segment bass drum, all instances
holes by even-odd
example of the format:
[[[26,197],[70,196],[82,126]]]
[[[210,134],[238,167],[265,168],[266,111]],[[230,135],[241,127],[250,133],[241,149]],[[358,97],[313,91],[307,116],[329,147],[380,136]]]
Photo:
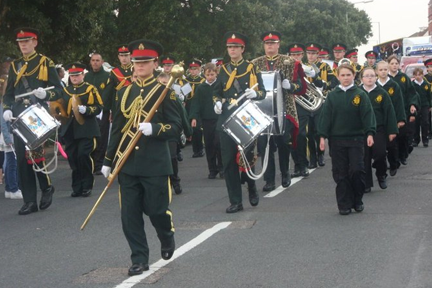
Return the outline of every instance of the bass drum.
[[[279,135],[283,135],[285,130],[285,120],[286,116],[284,99],[282,90],[280,73],[277,71],[273,72],[261,72],[263,83],[265,87],[266,91],[266,98],[260,101],[255,101],[255,103],[260,109],[263,112],[270,117],[273,121],[273,125],[272,129],[269,134],[267,129],[261,134]]]

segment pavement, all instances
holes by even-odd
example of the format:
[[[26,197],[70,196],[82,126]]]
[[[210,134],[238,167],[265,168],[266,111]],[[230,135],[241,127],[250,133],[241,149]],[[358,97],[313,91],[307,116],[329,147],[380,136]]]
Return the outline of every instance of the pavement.
[[[117,181],[109,190],[85,229],[80,232],[80,227],[108,181],[102,176],[96,176],[93,196],[86,198],[71,198],[71,173],[67,161],[60,156],[58,168],[51,176],[56,190],[53,203],[49,209],[25,216],[17,215],[23,201],[0,198],[0,287],[59,287],[64,288],[141,287],[274,287],[325,288],[329,287],[418,288],[432,287],[432,177],[431,164],[432,148],[416,147],[408,160],[408,165],[400,168],[396,176],[388,178],[388,189],[382,191],[375,180],[372,192],[364,196],[365,212],[342,216],[338,214],[335,196],[335,185],[331,173],[331,162],[326,151],[326,166],[314,170],[311,175],[274,195],[261,192],[264,183],[262,179],[257,181],[261,199],[258,207],[251,207],[248,202],[246,186],[243,190],[245,211],[226,215],[225,210],[229,204],[224,179],[209,180],[205,157],[192,159],[191,145],[183,149],[184,159],[180,164],[183,191],[182,195],[174,195],[170,207],[173,212],[177,249],[171,262],[160,259],[160,245],[149,219],[145,218],[146,230],[150,247],[150,271],[135,277],[127,277],[127,270],[130,265],[130,251],[121,229]],[[281,180],[279,174],[275,182],[279,185]]]

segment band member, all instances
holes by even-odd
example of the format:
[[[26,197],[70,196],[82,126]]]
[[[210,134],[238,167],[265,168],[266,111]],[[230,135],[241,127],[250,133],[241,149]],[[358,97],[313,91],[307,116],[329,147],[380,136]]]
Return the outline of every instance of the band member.
[[[430,83],[428,84],[432,84],[432,59],[428,59],[423,62],[425,66],[427,69],[427,74],[423,77]],[[429,111],[428,118],[429,122],[429,126],[428,130],[429,132],[428,136],[428,139],[432,139],[432,118],[431,111]]]
[[[406,120],[406,116],[404,106],[404,101],[402,93],[400,88],[398,84],[389,77],[388,72],[388,63],[384,61],[380,61],[376,66],[376,73],[378,77],[377,85],[383,88],[389,95],[392,101],[393,106],[395,110],[396,117],[400,134],[402,133],[401,128],[405,126]],[[387,157],[390,165],[390,176],[395,176],[398,168],[400,164],[399,159],[398,147],[397,138],[391,142],[388,142],[387,147],[388,153]]]
[[[221,68],[224,63],[223,62],[223,58],[219,57],[217,58],[215,58],[215,64],[217,68],[217,74],[219,74]]]
[[[372,51],[367,51],[365,54],[366,60],[365,67],[371,67],[375,69],[376,67],[376,63],[378,56],[378,55],[375,51],[371,50]]]
[[[131,62],[130,53],[126,45],[122,45],[117,48],[118,60],[119,58],[120,66],[112,69],[109,75],[106,85],[105,89],[103,89],[102,99],[104,104],[105,110],[110,109],[112,113],[116,111],[115,107],[117,104],[116,93],[122,88],[127,86],[131,84],[132,80],[133,66]],[[113,115],[110,116],[113,118]]]
[[[377,77],[375,71],[372,67],[366,67],[360,74],[363,84],[361,87],[368,95],[376,118],[376,133],[373,138],[374,140],[374,144],[371,148],[365,145],[365,170],[366,174],[365,181],[365,193],[370,192],[373,186],[372,167],[376,168],[376,176],[381,189],[387,189],[387,184],[386,180],[387,174],[386,150],[387,142],[393,141],[398,131],[396,117],[392,102],[387,92],[376,84]],[[373,165],[372,164],[372,159],[374,160]]]
[[[287,115],[284,124],[285,130],[283,135],[274,135],[270,137],[267,169],[264,174],[264,179],[266,183],[263,188],[264,193],[276,189],[275,180],[276,173],[275,168],[275,161],[274,152],[278,149],[279,159],[279,164],[282,182],[281,185],[284,187],[289,187],[291,183],[291,176],[289,172],[289,160],[291,149],[291,144],[294,138],[294,132],[297,132],[298,120],[293,94],[300,92],[303,88],[302,80],[298,73],[298,69],[301,69],[301,64],[290,57],[285,55],[279,54],[281,35],[278,31],[268,31],[261,34],[261,38],[264,46],[265,55],[255,59],[251,62],[261,71],[276,71],[288,74],[289,79],[292,89],[286,90],[284,109]],[[258,151],[263,161],[264,155],[268,140],[266,135],[258,137]]]
[[[428,118],[428,114],[431,109],[432,105],[431,92],[431,85],[427,81],[423,79],[424,77],[422,68],[415,68],[413,72],[414,79],[413,84],[420,98],[419,112],[416,118],[416,128],[415,132],[414,141],[420,140],[420,131],[421,133],[421,139],[424,147],[428,147],[428,141],[429,143],[428,134],[428,129],[429,123]]]
[[[238,152],[237,145],[228,134],[222,131],[222,125],[233,112],[247,99],[243,99],[239,104],[237,100],[243,93],[247,93],[247,98],[250,99],[262,100],[265,96],[265,89],[262,81],[261,74],[252,63],[243,59],[243,53],[247,44],[248,38],[244,35],[240,33],[230,31],[225,34],[224,38],[230,59],[229,63],[224,64],[218,77],[220,81],[214,88],[214,110],[216,114],[220,114],[217,125],[217,129],[220,133],[221,150],[224,173],[225,180],[231,205],[226,210],[227,213],[234,213],[243,210],[242,199],[242,190],[241,185],[243,180],[248,183],[249,197],[249,201],[252,206],[256,206],[259,202],[259,198],[256,187],[255,181],[249,178],[245,172],[239,173],[239,166],[236,160]],[[229,104],[238,104],[231,109],[228,109]],[[250,89],[258,82],[258,89]]]
[[[170,154],[167,140],[178,137],[181,129],[181,122],[180,115],[175,103],[176,97],[174,90],[168,94],[158,108],[150,122],[143,122],[156,101],[166,88],[154,79],[154,71],[158,64],[158,58],[162,53],[163,48],[159,43],[149,40],[141,39],[131,42],[128,46],[138,79],[128,86],[121,89],[118,93],[119,101],[118,110],[115,114],[110,141],[102,170],[105,177],[109,176],[112,167],[116,164],[116,151],[125,147],[131,140],[131,134],[135,135],[139,132],[143,134],[127,159],[123,159],[124,165],[118,175],[121,203],[121,214],[123,230],[130,247],[132,264],[128,271],[128,275],[138,275],[149,269],[149,249],[145,232],[143,214],[148,215],[161,243],[161,257],[166,260],[171,258],[175,250],[174,231],[171,212],[168,207],[171,199],[171,191],[169,181],[169,175],[173,174]]]
[[[84,82],[84,69],[86,69],[86,65],[79,63],[73,63],[64,67],[68,70],[71,84],[64,88],[62,98],[66,104],[67,110],[69,117],[68,121],[62,125],[60,134],[65,144],[65,151],[68,156],[68,161],[72,171],[72,197],[88,197],[92,192],[94,181],[93,171],[94,167],[94,163],[91,154],[96,149],[96,138],[101,136],[96,117],[102,110],[103,103],[98,91],[94,86],[88,83]],[[74,108],[74,97],[78,98],[81,104]],[[77,121],[78,117],[82,122]],[[72,112],[72,108],[77,110]]]
[[[190,114],[191,104],[193,99],[195,95],[195,91],[197,86],[206,80],[201,75],[201,67],[202,63],[200,60],[194,59],[189,64],[189,71],[190,75],[187,76],[185,80],[191,87],[192,91],[186,96],[185,100],[186,110],[188,114]],[[193,158],[202,157],[204,156],[203,137],[202,126],[201,119],[198,117],[196,125],[193,129],[192,142]]]
[[[197,86],[196,89],[195,96],[192,98],[190,112],[191,126],[196,127],[198,122],[197,119],[201,119],[202,123],[206,155],[209,172],[208,177],[210,179],[215,179],[218,173],[222,179],[224,177],[220,144],[219,132],[216,131],[216,127],[219,115],[214,112],[213,105],[213,90],[217,82],[217,66],[213,63],[207,63],[204,67],[205,82]]]
[[[162,72],[169,74],[170,74],[173,67],[175,63],[175,58],[174,58],[171,56],[162,56],[160,60],[162,64],[163,71]]]
[[[316,73],[316,77],[307,77],[309,83],[313,83],[321,93],[328,87],[328,78],[332,76],[332,71],[327,63],[322,63],[318,62],[318,54],[321,49],[320,45],[316,43],[307,43],[306,46],[306,51],[307,61],[306,65],[314,69]],[[321,110],[320,108],[314,111],[310,111],[308,117],[307,140],[309,151],[310,159],[308,168],[313,169],[318,167],[318,164],[321,167],[325,165],[324,156],[324,151],[319,150],[319,145],[320,139],[317,133],[317,128]]]
[[[337,69],[337,75],[340,85],[329,93],[324,104],[318,130],[320,137],[320,149],[325,150],[325,138],[329,139],[333,178],[336,183],[336,195],[339,212],[342,216],[350,214],[353,207],[356,212],[361,212],[365,209],[362,200],[365,188],[364,147],[365,137],[367,142],[367,146],[370,147],[374,144],[373,136],[376,130],[376,119],[369,98],[364,91],[363,91],[354,84],[355,72],[352,66],[347,64],[342,64]]]
[[[54,99],[61,94],[62,87],[57,73],[53,61],[45,56],[37,53],[34,49],[38,46],[39,33],[36,29],[30,28],[21,28],[14,31],[22,57],[12,62],[9,71],[6,90],[3,105],[4,110],[3,115],[5,121],[11,121],[13,117],[16,117],[33,104],[39,103],[47,109],[47,101]],[[39,168],[45,167],[45,161],[42,147],[36,151],[28,151],[24,143],[21,138],[15,135],[14,140],[17,159],[18,171],[24,203],[18,214],[23,215],[38,211],[37,200],[37,193],[35,172],[28,154],[32,154]],[[52,202],[52,196],[54,192],[54,186],[52,186],[50,176],[41,172],[37,172],[36,175],[38,179],[42,194],[40,201],[39,209],[43,210],[48,208]],[[15,99],[15,96],[21,94],[32,91],[34,93],[29,96]],[[44,90],[43,88],[52,86],[56,87],[51,90]]]
[[[343,59],[345,56],[345,52],[346,54],[347,47],[345,44],[341,43],[335,43],[332,47],[333,54],[334,60],[333,67],[331,68],[335,69],[338,67],[339,63],[339,61]],[[336,74],[335,72],[334,74]]]
[[[306,134],[310,111],[307,110],[297,103],[295,104],[298,117],[298,123],[299,123],[297,140],[295,149],[294,146],[291,154],[295,165],[294,167],[294,171],[291,175],[291,177],[308,177],[309,175],[307,153],[307,141]],[[288,46],[288,51],[290,56],[301,64],[305,49],[305,45],[298,43],[293,43]],[[302,77],[305,77],[304,73]]]
[[[420,108],[420,98],[416,91],[410,78],[399,70],[400,61],[395,55],[392,55],[387,58],[388,66],[388,76],[397,83],[401,89],[402,97],[403,95],[405,114],[409,116],[406,119],[406,125],[400,128],[399,134],[396,139],[398,146],[398,159],[403,165],[407,165],[407,159],[412,148],[413,142],[413,137],[415,130],[415,120],[417,112]],[[409,118],[414,121],[411,122]]]
[[[102,115],[98,116],[97,120],[99,124],[101,135],[98,139],[97,146],[93,156],[95,162],[94,165],[95,165],[94,170],[96,175],[101,175],[101,168],[103,164],[105,152],[106,152],[110,126],[110,117],[111,109],[110,105],[111,101],[108,100],[106,104],[108,105],[103,107]],[[91,54],[90,65],[89,71],[85,74],[84,81],[96,87],[100,95],[104,95],[104,90],[110,76],[110,73],[104,70],[103,65],[104,61],[101,54],[95,52]]]
[[[329,50],[328,48],[324,47],[322,47],[318,54],[318,60],[321,62],[323,62],[323,60],[328,60],[330,59]]]
[[[356,85],[359,85],[361,81],[361,79],[360,74],[363,68],[363,66],[358,63],[358,49],[352,49],[348,51],[347,51],[345,55],[345,58],[349,59],[351,62],[353,67],[354,67],[356,74]]]

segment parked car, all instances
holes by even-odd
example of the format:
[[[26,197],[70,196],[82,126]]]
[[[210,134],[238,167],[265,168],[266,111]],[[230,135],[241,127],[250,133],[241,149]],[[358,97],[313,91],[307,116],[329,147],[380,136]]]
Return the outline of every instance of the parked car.
[[[424,65],[423,63],[412,63],[414,64],[409,64],[405,66],[402,70],[402,72],[404,72],[412,80],[414,79],[413,75],[413,71],[417,68],[422,68],[423,70],[423,74],[426,75],[427,73],[427,69]]]

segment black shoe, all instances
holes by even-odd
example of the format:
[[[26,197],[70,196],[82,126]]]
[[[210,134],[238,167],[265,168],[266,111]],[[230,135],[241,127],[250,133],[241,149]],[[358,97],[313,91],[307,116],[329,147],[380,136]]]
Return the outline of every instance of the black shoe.
[[[161,256],[164,260],[168,260],[173,256],[175,249],[175,245],[174,236],[169,237],[171,238],[162,241],[161,239]]]
[[[364,209],[364,205],[362,204],[360,205],[356,205],[354,208],[355,211],[358,212],[362,212]]]
[[[215,179],[217,174],[218,173],[214,174],[216,173],[211,173],[208,175],[208,179]]]
[[[259,203],[259,196],[257,192],[257,191],[255,183],[252,187],[248,187],[249,197],[249,201],[252,207],[253,206],[257,206]]]
[[[428,147],[428,142],[423,142],[423,147]]]
[[[263,190],[265,192],[269,192],[275,190],[276,186],[275,187],[275,183],[268,182],[264,185]]]
[[[381,189],[385,189],[387,188],[386,177],[384,176],[379,176],[378,178],[377,176],[378,182],[378,183]]]
[[[351,209],[341,209],[343,210],[339,210],[339,214],[342,215],[349,215],[351,213]]]
[[[75,191],[71,193],[71,197],[78,197],[82,196],[83,192],[79,191],[81,192],[75,192]]]
[[[325,166],[325,162],[324,155],[318,155],[318,165],[321,167]]]
[[[303,168],[305,169],[301,171],[301,176],[304,177],[308,177],[309,175],[309,170],[307,168]]]
[[[221,179],[224,179],[224,172],[222,171],[218,173],[220,174],[219,175]]]
[[[147,271],[149,270],[149,266],[148,264],[140,263],[136,263],[138,264],[133,264],[128,270],[128,275],[130,276],[139,275],[143,273],[143,271]]]
[[[412,147],[418,147],[418,143],[417,142],[413,142],[412,145]]]
[[[205,154],[203,150],[200,151],[195,153],[194,153],[192,157],[195,158],[203,157]]]
[[[174,184],[173,187],[175,194],[179,195],[180,194],[182,193],[182,188],[180,184],[178,183],[179,184]]]
[[[21,215],[26,215],[35,212],[39,211],[38,210],[37,204],[34,202],[26,202],[19,211],[18,214]]]
[[[365,188],[364,193],[370,193],[371,191],[371,187],[367,187],[369,188]]]
[[[226,213],[235,213],[240,211],[244,209],[243,208],[242,204],[234,204],[230,205],[226,210]]]
[[[292,179],[293,178],[300,177],[301,176],[301,172],[299,170],[295,170],[294,173],[291,174]]]
[[[52,198],[54,191],[55,191],[54,186],[50,185],[52,186],[48,187],[45,191],[42,191],[42,194],[39,207],[42,210],[44,210],[48,208],[52,203]]]
[[[310,164],[308,167],[308,169],[314,169],[318,167],[316,163],[312,163],[314,164]]]
[[[285,174],[287,175],[282,175],[282,183],[281,183],[284,188],[286,188],[290,186],[291,182],[291,178],[289,173]]]
[[[408,148],[408,154],[411,154],[412,150],[413,152],[414,147],[411,145],[409,145]]]
[[[93,175],[97,175],[98,176],[103,175],[101,171],[99,170],[95,172],[94,171]]]
[[[91,189],[89,190],[84,190],[81,195],[83,197],[89,197],[91,195],[92,191]]]
[[[182,162],[183,161],[183,157],[182,152],[178,152],[177,154],[177,158],[178,162]]]
[[[407,160],[405,159],[400,159],[400,163],[403,165],[407,165]]]
[[[391,177],[392,175],[392,177],[396,175],[397,173],[397,168],[391,169],[393,168],[390,168],[390,172],[389,173]]]

